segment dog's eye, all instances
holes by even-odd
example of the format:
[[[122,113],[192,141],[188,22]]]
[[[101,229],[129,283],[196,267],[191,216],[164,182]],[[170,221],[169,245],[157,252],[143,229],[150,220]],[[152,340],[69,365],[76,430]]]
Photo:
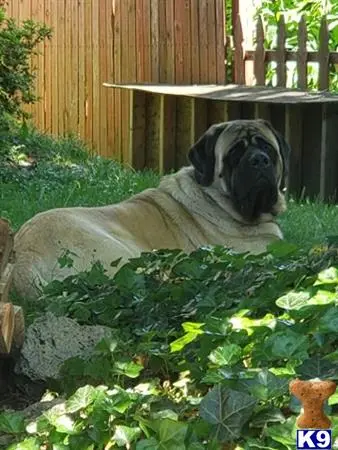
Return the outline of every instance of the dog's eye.
[[[257,137],[256,140],[256,144],[260,150],[261,150],[267,154],[273,162],[274,164],[276,161],[277,157],[276,152],[272,145],[263,139],[259,137]]]
[[[237,143],[236,143],[234,147],[229,151],[227,159],[230,166],[235,167],[238,165],[246,150],[245,142],[241,141]]]

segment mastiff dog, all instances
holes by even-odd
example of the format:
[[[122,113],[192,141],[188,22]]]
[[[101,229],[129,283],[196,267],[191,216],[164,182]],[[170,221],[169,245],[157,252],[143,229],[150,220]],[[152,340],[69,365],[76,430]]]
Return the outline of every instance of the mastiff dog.
[[[252,120],[236,120],[212,125],[191,148],[188,155],[191,165],[180,169],[177,173],[164,176],[157,188],[150,188],[120,203],[101,207],[73,207],[54,209],[40,213],[25,223],[15,236],[15,247],[16,261],[13,281],[14,287],[20,295],[36,298],[39,286],[44,285],[54,279],[62,279],[75,272],[89,269],[94,260],[100,260],[110,276],[118,269],[110,266],[111,262],[121,257],[120,265],[144,252],[160,249],[180,249],[188,253],[201,246],[212,245],[226,246],[237,252],[250,252],[256,254],[265,251],[268,244],[275,240],[282,239],[282,234],[275,217],[286,209],[284,194],[288,171],[289,147],[284,138],[265,119]],[[60,268],[58,260],[66,248],[75,255],[72,268]]]

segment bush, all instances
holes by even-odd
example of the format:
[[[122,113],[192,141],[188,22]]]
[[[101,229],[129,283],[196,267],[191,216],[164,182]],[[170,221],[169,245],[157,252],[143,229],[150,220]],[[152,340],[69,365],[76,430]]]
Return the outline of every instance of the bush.
[[[0,8],[0,129],[2,134],[11,128],[13,120],[28,118],[28,114],[22,109],[23,104],[28,104],[33,103],[38,99],[33,91],[33,86],[35,78],[34,71],[31,70],[31,56],[38,54],[37,48],[38,44],[51,37],[51,30],[46,26],[27,19],[21,25],[17,25],[13,18],[7,18],[4,8]]]

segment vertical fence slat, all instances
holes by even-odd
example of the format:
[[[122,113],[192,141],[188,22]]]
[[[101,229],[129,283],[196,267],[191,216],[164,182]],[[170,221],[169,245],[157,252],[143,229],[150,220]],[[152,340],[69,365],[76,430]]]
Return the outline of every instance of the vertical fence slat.
[[[166,3],[166,24],[165,22],[166,30],[166,53],[167,57],[166,61],[167,73],[167,77],[166,81],[169,83],[174,83],[175,79],[175,24],[174,20],[175,14],[175,9],[174,0]]]
[[[152,65],[151,56],[152,52],[151,31],[151,2],[148,0],[143,0],[143,21],[145,40],[145,77],[144,82],[152,82]]]
[[[254,60],[254,73],[257,85],[265,85],[265,57],[264,38],[264,34],[263,23],[260,15],[257,21],[256,34],[256,44]]]
[[[243,50],[243,36],[241,20],[240,15],[238,15],[235,23],[234,38],[234,48],[235,46],[234,53],[234,82],[237,84],[245,84],[245,64]]]
[[[160,121],[159,144],[159,169],[160,173],[165,173],[175,168],[175,145],[172,144],[175,142],[176,106],[176,96],[162,95],[160,101]]]
[[[199,0],[199,34],[200,52],[199,57],[200,61],[199,66],[200,64],[200,83],[208,83],[208,63],[209,65],[207,47],[208,43],[207,24],[207,0]]]
[[[168,2],[160,2],[158,6],[159,22],[159,82],[162,83],[167,81],[167,51],[166,28],[166,9]]]
[[[212,84],[217,82],[217,78],[216,47],[216,16],[215,1],[209,1],[207,10],[208,12],[207,28],[208,32],[208,69],[209,73],[208,78],[208,83]]]
[[[65,92],[66,88],[65,65],[65,47],[66,43],[65,34],[65,0],[60,0],[57,2],[58,8],[58,20],[57,24],[58,40],[58,75],[57,79],[58,83],[58,103],[59,107],[58,116],[58,126],[59,134],[62,135],[65,133],[65,102],[66,96]]]
[[[79,106],[78,102],[79,98],[79,50],[78,46],[79,42],[78,39],[79,35],[78,12],[79,14],[78,2],[71,2],[71,31],[70,29],[71,36],[71,49],[70,47],[71,59],[70,64],[71,68],[70,91],[70,96],[69,119],[68,131],[78,135],[78,128]]]
[[[299,23],[298,36],[298,40],[297,63],[297,87],[301,89],[307,89],[307,28],[305,15],[303,15]]]
[[[45,131],[50,133],[52,130],[52,126],[51,119],[52,121],[51,107],[52,85],[52,73],[50,69],[52,61],[52,51],[51,42],[45,40],[44,45],[43,55],[46,69],[44,72],[44,80],[45,90],[42,101],[44,104],[44,117]],[[51,26],[51,0],[45,0],[44,19],[44,23],[49,26]]]
[[[50,17],[51,25],[53,29],[53,36],[50,42],[51,52],[51,64],[49,69],[52,75],[51,78],[51,132],[56,135],[59,133],[58,121],[59,119],[59,108],[58,79],[60,71],[58,64],[58,53],[59,55],[58,46],[59,41],[60,43],[60,38],[58,30],[58,3],[51,0],[50,5]]]
[[[136,37],[137,53],[136,58],[137,80],[139,82],[145,81],[145,60],[144,62],[145,53],[147,50],[145,47],[145,40],[143,20],[143,14],[144,16],[143,7],[143,0],[137,0],[136,3]]]
[[[320,183],[320,199],[324,201],[337,202],[338,198],[338,154],[336,145],[338,124],[338,105],[333,103],[324,105],[322,118],[323,122],[322,141],[321,166]]]
[[[284,15],[281,16],[278,22],[277,29],[277,47],[276,51],[277,71],[277,86],[286,87],[286,54],[285,43],[286,37],[285,22]]]
[[[107,81],[111,81],[113,79],[114,67],[114,58],[113,53],[114,45],[113,26],[114,22],[113,7],[113,2],[105,0],[107,4],[106,37],[106,44],[107,52],[106,50],[107,66]],[[107,97],[107,108],[106,112],[107,118],[107,152],[106,152],[109,157],[115,157],[116,149],[114,139],[114,93],[112,89],[107,89],[102,87]]]
[[[86,53],[85,44],[85,0],[78,0],[78,132],[81,139],[85,140],[85,51]]]
[[[100,16],[100,6],[98,2],[92,2],[92,25],[93,29],[92,36],[92,53],[93,75],[92,81],[93,97],[93,114],[92,118],[93,122],[93,146],[96,151],[101,155],[102,150],[100,146],[100,77],[100,36],[98,31]]]
[[[192,83],[200,83],[200,61],[199,56],[200,52],[199,29],[199,2],[191,1],[191,47],[192,69]]]
[[[218,83],[223,85],[226,81],[226,76],[225,53],[225,12],[224,10],[225,6],[225,2],[222,0],[216,0],[216,56],[217,74],[216,78]],[[192,6],[194,3],[192,1]]]
[[[85,34],[84,38],[85,42],[85,109],[85,134],[87,142],[90,142],[91,148],[93,145],[93,60],[92,55],[93,51],[92,32],[92,3],[85,1]]]
[[[191,22],[190,18],[191,0],[184,0],[183,17],[183,62],[184,60],[183,68],[183,79],[184,83],[189,84],[192,82],[191,61]]]
[[[151,45],[151,56],[152,78],[152,82],[158,82],[159,78],[159,0],[151,0],[151,40],[152,38]]]
[[[99,12],[99,26],[98,30],[99,34],[99,64],[100,68],[98,85],[99,89],[99,108],[100,114],[99,118],[100,128],[100,155],[107,157],[107,131],[108,130],[107,123],[107,92],[103,85],[103,83],[108,79],[107,64],[107,57],[106,34],[106,30],[107,12],[106,7],[107,3],[106,0],[101,0]],[[129,52],[131,48],[128,41]]]
[[[175,79],[175,84],[182,84],[184,81],[184,34],[185,30],[183,30],[184,4],[182,0],[180,1],[175,1],[175,10],[174,12],[175,16],[174,20],[175,26]]]
[[[129,153],[129,161],[136,170],[140,170],[144,169],[146,161],[145,160],[145,151],[146,129],[146,94],[138,91],[132,91],[130,97],[130,127],[129,146],[130,144]]]
[[[304,108],[300,105],[286,105],[286,112],[285,136],[292,149],[290,157],[289,172],[289,180],[288,189],[291,195],[298,197],[301,195],[302,185],[302,155],[303,125],[303,120]]]
[[[327,19],[325,16],[323,16],[321,22],[319,37],[319,50],[318,54],[319,68],[319,90],[324,90],[328,89],[329,85],[329,47],[328,49],[329,37]]]

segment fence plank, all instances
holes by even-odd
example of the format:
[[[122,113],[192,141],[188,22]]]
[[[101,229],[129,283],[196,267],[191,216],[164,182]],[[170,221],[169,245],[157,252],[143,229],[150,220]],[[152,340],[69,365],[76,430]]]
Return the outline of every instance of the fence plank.
[[[107,80],[111,80],[113,76],[114,72],[114,61],[113,48],[114,50],[113,31],[114,17],[113,2],[106,0],[107,4],[106,36],[107,70]],[[114,92],[103,87],[102,87],[107,97],[107,108],[106,112],[107,118],[107,149],[106,154],[110,157],[115,157],[116,149],[114,139]]]
[[[173,0],[166,3],[166,24],[165,22],[166,30],[166,45],[167,49],[166,51],[167,57],[166,62],[167,72],[166,70],[167,75],[166,82],[171,83],[175,83],[175,25],[174,27],[175,21],[174,22],[175,12],[175,5]]]
[[[138,91],[132,91],[130,97],[130,128],[129,145],[130,145],[129,152],[129,163],[137,170],[141,170],[145,168],[146,159],[145,151],[146,129],[146,94]]]
[[[207,22],[207,0],[199,0],[199,33],[200,53],[199,57],[200,61],[199,66],[200,64],[200,83],[208,83],[208,63],[209,65],[207,47],[208,43]]]
[[[234,55],[234,82],[237,84],[245,84],[245,65],[243,47],[243,35],[240,15],[237,15],[237,18],[235,26],[234,35],[234,48],[235,46]]]
[[[318,104],[309,104],[304,105],[303,124],[303,130],[304,128],[302,147],[303,151],[302,160],[302,179],[303,195],[308,196],[311,198],[317,197],[320,190],[321,151],[322,135],[322,105]]]
[[[176,146],[172,144],[176,139],[176,99],[174,96],[166,95],[162,95],[160,101],[160,120],[159,143],[159,169],[160,173],[166,173],[175,168],[176,150]]]
[[[319,90],[324,90],[328,89],[329,85],[329,50],[328,46],[329,40],[329,35],[328,31],[327,18],[323,16],[321,22],[319,37],[319,50],[318,54],[319,68]]]
[[[216,0],[216,53],[217,75],[217,84],[224,84],[226,81],[226,76],[225,53],[225,12],[224,10],[225,6],[225,2],[222,0]],[[194,2],[192,2],[192,7],[193,9]]]
[[[333,104],[334,105],[324,105],[322,118],[323,122],[321,154],[320,192],[320,199],[324,201],[337,202],[338,198],[338,155],[336,141],[337,143],[338,115],[338,106]]]
[[[60,41],[60,37],[58,31],[58,3],[51,0],[50,3],[50,23],[53,30],[53,36],[49,44],[51,49],[51,60],[49,70],[51,74],[51,110],[50,108],[51,118],[50,122],[51,124],[51,133],[57,135],[59,132],[59,107],[58,78],[60,71],[58,65],[58,59],[59,50],[58,45]],[[58,73],[58,76],[54,75]]]
[[[159,82],[162,83],[167,81],[167,65],[166,63],[168,58],[167,55],[167,50],[166,27],[166,9],[168,2],[160,2],[158,7],[159,21]]]
[[[190,146],[192,146],[206,130],[208,126],[208,101],[204,99],[198,98],[191,98],[191,117],[190,140]]]
[[[78,77],[79,73],[79,50],[78,45],[79,43],[78,38],[79,30],[78,15],[79,11],[78,2],[71,2],[71,31],[70,29],[71,36],[70,47],[71,59],[69,63],[71,68],[70,91],[70,100],[68,130],[73,133],[77,135],[78,131],[79,103],[78,105],[79,97],[79,81]]]
[[[99,118],[100,127],[99,125],[100,135],[99,146],[101,155],[107,157],[107,136],[108,132],[107,117],[107,94],[106,90],[103,86],[103,83],[108,79],[107,64],[106,30],[107,12],[106,8],[107,2],[106,0],[101,0],[98,19],[100,24],[98,29],[99,33],[99,78],[98,82],[99,100],[99,109],[100,113]],[[130,43],[128,40],[128,50],[132,52]],[[135,65],[131,66],[135,68]],[[136,56],[134,60],[135,62]]]
[[[152,82],[152,63],[151,56],[152,52],[151,21],[151,2],[148,0],[143,0],[143,21],[145,40],[145,77],[144,82]]]
[[[191,145],[192,125],[192,119],[193,115],[192,108],[193,106],[190,99],[185,97],[177,97],[176,124],[176,166],[179,167],[186,165],[187,161],[187,153]]]
[[[90,143],[92,148],[93,142],[93,60],[92,55],[93,51],[92,34],[92,2],[85,1],[85,30],[84,41],[85,49],[84,47],[85,57],[85,131],[86,141]]]
[[[160,96],[155,94],[150,94],[147,98],[146,125],[146,153],[146,160],[145,158],[146,167],[151,169],[158,170],[159,166],[159,151],[158,153],[160,138]]]
[[[298,40],[297,63],[297,75],[298,73],[297,82],[297,87],[301,89],[307,89],[307,72],[308,74],[307,67],[307,28],[305,15],[303,15],[299,23],[298,34]]]
[[[137,81],[141,82],[145,80],[145,52],[149,50],[145,46],[145,33],[143,20],[144,16],[143,7],[143,0],[137,0],[136,3],[136,33],[137,53],[136,57]]]
[[[58,74],[57,78],[58,90],[58,101],[59,111],[58,129],[60,135],[64,135],[65,131],[65,114],[66,86],[67,80],[65,74],[65,48],[66,44],[65,33],[65,0],[60,0],[57,2],[58,8],[58,19],[57,23],[58,43]]]
[[[254,69],[254,73],[257,85],[265,86],[265,58],[264,37],[264,33],[263,24],[261,16],[259,16],[257,21],[256,34],[256,46],[255,50]]]
[[[184,83],[184,32],[183,28],[184,24],[183,25],[184,9],[184,2],[182,1],[175,1],[175,83],[180,84]]]
[[[210,83],[217,83],[217,74],[216,51],[216,16],[215,1],[209,1],[207,10],[208,16],[207,22],[208,36],[208,72],[209,70],[208,81]]]
[[[44,105],[44,127],[46,131],[50,133],[52,130],[52,126],[51,122],[52,118],[51,110],[52,82],[52,73],[50,69],[52,61],[52,49],[50,41],[45,41],[43,45],[43,56],[46,69],[44,72],[44,83],[45,89],[42,101]],[[49,26],[51,26],[51,0],[44,0],[44,23]]]
[[[199,2],[191,1],[191,46],[192,68],[192,83],[200,83],[200,48],[199,25]]]
[[[289,177],[288,190],[291,195],[298,197],[301,195],[302,187],[302,155],[303,125],[303,120],[304,108],[300,105],[287,105],[286,110],[285,137],[291,148],[290,162],[289,167]]]
[[[99,2],[92,2],[92,25],[93,29],[92,38],[92,53],[93,75],[93,118],[92,116],[93,124],[93,148],[101,155],[102,150],[100,144],[100,75],[100,36],[99,32],[100,12],[100,6]]]
[[[191,19],[190,15],[191,3],[192,0],[184,0],[183,17],[183,59],[184,63],[183,68],[183,79],[184,83],[191,84],[192,80],[192,69],[191,64],[192,66],[191,55],[192,51],[191,50],[192,45],[191,40]]]
[[[281,15],[277,27],[277,47],[276,51],[277,69],[277,86],[286,87],[286,68],[285,47],[286,33],[285,26],[285,22],[284,15]]]
[[[86,53],[85,46],[85,0],[78,0],[78,133],[80,138],[84,140],[85,138],[85,51]]]
[[[159,0],[151,0],[151,56],[152,78],[152,82],[159,82]]]

